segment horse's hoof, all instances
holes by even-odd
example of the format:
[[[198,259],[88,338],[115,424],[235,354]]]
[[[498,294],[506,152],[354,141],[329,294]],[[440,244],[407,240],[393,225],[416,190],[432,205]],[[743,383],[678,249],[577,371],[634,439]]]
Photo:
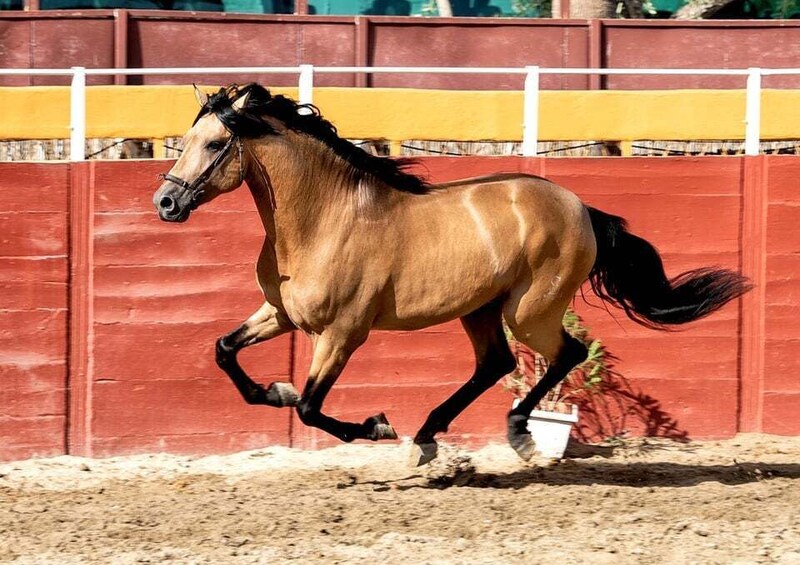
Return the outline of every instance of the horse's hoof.
[[[387,424],[377,424],[374,429],[375,440],[394,440],[398,439],[398,435],[391,425]]]
[[[266,394],[268,403],[277,407],[292,407],[297,405],[300,399],[300,394],[291,383],[279,382],[274,382],[269,385]]]
[[[510,415],[508,418],[508,440],[511,446],[522,459],[526,461],[530,460],[536,452],[536,445],[530,434],[527,430],[527,417],[523,415]]]
[[[520,458],[527,462],[532,458],[536,451],[536,445],[530,434],[523,434],[513,437],[509,437],[509,442]]]
[[[368,434],[368,438],[374,441],[383,440],[394,440],[398,438],[397,434],[393,428],[389,423],[384,413],[382,413],[367,419],[364,424],[366,426],[371,426],[371,430]]]
[[[437,457],[438,451],[438,444],[435,442],[419,444],[416,443],[412,444],[411,451],[410,462],[412,466],[421,466],[427,464]]]

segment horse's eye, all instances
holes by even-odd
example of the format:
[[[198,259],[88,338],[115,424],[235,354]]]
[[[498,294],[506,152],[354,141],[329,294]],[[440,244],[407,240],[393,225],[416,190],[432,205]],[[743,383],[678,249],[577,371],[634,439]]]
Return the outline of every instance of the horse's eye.
[[[221,150],[224,146],[224,144],[220,141],[211,141],[207,143],[206,147],[209,151],[213,151],[216,152]]]

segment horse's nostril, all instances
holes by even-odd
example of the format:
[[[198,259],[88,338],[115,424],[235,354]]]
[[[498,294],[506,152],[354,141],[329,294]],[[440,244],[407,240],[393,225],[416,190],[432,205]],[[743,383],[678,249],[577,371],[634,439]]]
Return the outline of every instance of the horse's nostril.
[[[164,196],[160,199],[159,204],[162,210],[166,212],[173,212],[176,205],[176,202],[170,196]]]

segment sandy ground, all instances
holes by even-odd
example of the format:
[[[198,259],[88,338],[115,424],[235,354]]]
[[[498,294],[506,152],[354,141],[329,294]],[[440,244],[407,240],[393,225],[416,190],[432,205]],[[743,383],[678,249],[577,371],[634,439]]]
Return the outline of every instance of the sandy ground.
[[[435,463],[425,468],[408,467],[408,445],[349,445],[317,452],[272,448],[220,457],[193,458],[155,455],[96,460],[67,457],[0,464],[0,563],[152,563],[169,561],[195,563],[272,563],[284,561],[363,563],[777,563],[800,563],[800,439],[747,435],[729,441],[681,444],[650,440],[572,450],[563,462],[535,461],[523,464],[505,444],[474,451],[445,447]]]

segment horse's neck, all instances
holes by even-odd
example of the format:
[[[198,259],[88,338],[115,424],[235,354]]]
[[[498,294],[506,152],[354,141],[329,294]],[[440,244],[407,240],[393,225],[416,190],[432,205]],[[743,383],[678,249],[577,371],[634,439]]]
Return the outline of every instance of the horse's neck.
[[[268,148],[252,147],[251,152],[252,165],[248,168],[247,179],[268,238],[274,243],[285,249],[307,246],[323,226],[330,226],[332,217],[337,220],[339,227],[349,215],[345,184],[352,181],[344,168],[335,166],[335,159],[321,151],[314,140],[308,140],[299,135],[295,135],[291,143],[274,144]]]

